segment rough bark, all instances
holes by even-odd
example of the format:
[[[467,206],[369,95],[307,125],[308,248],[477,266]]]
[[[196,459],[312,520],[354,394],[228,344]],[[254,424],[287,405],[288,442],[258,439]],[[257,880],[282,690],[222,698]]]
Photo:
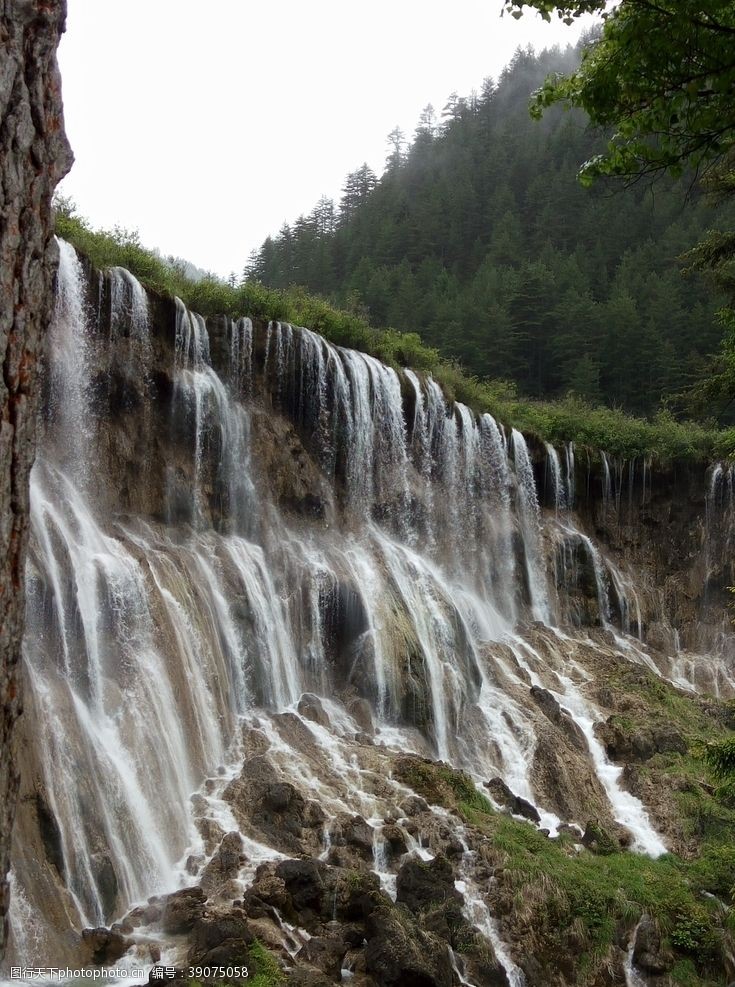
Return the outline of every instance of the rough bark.
[[[19,666],[23,619],[24,561],[27,538],[29,499],[29,476],[34,454],[38,402],[37,371],[42,354],[44,333],[51,312],[57,253],[52,231],[51,198],[57,182],[67,172],[72,160],[63,125],[61,90],[56,51],[65,24],[66,0],[0,0],[0,357],[2,364],[0,395],[0,957],[4,952],[7,930],[9,845],[18,781],[10,746],[13,728],[21,709]]]

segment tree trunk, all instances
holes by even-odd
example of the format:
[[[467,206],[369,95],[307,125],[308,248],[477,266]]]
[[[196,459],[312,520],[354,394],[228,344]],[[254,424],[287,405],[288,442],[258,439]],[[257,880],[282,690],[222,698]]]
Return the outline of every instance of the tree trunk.
[[[0,0],[0,357],[2,361],[0,437],[0,957],[4,951],[7,933],[9,847],[18,780],[11,754],[12,729],[21,709],[19,669],[24,607],[24,566],[29,514],[29,475],[34,456],[38,399],[37,372],[43,352],[44,335],[52,309],[57,250],[53,239],[51,199],[55,186],[71,166],[72,156],[64,133],[61,94],[56,51],[65,22],[66,0]]]

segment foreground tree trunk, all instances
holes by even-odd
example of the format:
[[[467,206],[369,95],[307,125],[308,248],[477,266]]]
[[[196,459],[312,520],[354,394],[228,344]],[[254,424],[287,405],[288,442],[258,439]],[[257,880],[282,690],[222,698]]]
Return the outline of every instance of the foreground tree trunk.
[[[56,51],[65,22],[66,0],[0,0],[0,358],[3,364],[0,385],[0,919],[0,956],[4,953],[7,931],[9,849],[18,778],[11,756],[12,729],[21,709],[19,668],[23,618],[24,562],[27,539],[29,500],[29,475],[34,456],[38,398],[37,373],[43,350],[43,338],[53,305],[53,285],[58,255],[52,232],[51,198],[57,183],[70,168],[72,157],[64,132],[61,93]]]

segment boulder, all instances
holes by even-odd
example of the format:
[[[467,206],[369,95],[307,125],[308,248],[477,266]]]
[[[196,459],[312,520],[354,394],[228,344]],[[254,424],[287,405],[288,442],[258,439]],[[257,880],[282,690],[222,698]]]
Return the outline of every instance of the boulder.
[[[200,885],[207,896],[222,892],[227,889],[228,884],[237,876],[241,865],[244,861],[242,836],[234,830],[224,836],[218,848],[204,869],[201,876]]]
[[[304,693],[299,700],[297,708],[299,714],[303,717],[312,721],[325,728],[329,728],[330,724],[329,717],[324,709],[321,701],[317,696],[310,693]]]
[[[205,852],[209,855],[212,854],[225,835],[223,828],[215,821],[209,818],[204,817],[196,818],[196,825],[204,843]]]
[[[420,796],[415,795],[411,795],[402,803],[400,809],[404,816],[410,818],[418,814],[429,811],[429,806],[425,799]]]
[[[352,923],[362,921],[377,909],[391,904],[390,899],[381,889],[379,877],[372,870],[361,873],[352,872],[340,875],[336,899],[336,916],[340,921]],[[347,935],[344,926],[342,932],[343,937]]]
[[[648,974],[660,975],[668,972],[673,965],[673,955],[661,948],[661,935],[657,925],[650,916],[644,916],[639,923],[636,930],[633,951],[633,960],[635,965]]]
[[[468,965],[468,980],[472,983],[481,984],[485,987],[512,987],[505,969],[498,959],[489,943],[483,942],[481,949],[474,949],[471,955],[467,957]]]
[[[531,686],[529,693],[549,721],[562,731],[572,746],[586,755],[588,751],[587,741],[582,731],[566,710],[562,708],[554,697],[548,690],[535,686]]]
[[[195,886],[175,892],[165,897],[160,920],[162,932],[169,934],[180,934],[190,931],[203,914],[206,895],[200,887]]]
[[[452,987],[453,975],[447,943],[436,937],[422,932],[408,913],[393,907],[376,909],[366,920],[367,943],[365,957],[367,970],[381,987]]]
[[[90,928],[82,931],[82,941],[84,950],[89,958],[88,962],[98,965],[105,966],[113,964],[123,956],[133,943],[131,939],[127,938],[119,932],[110,930],[106,928]]]
[[[318,803],[306,800],[296,787],[289,782],[282,780],[274,766],[265,755],[257,755],[246,762],[238,778],[232,780],[225,789],[223,796],[232,806],[238,816],[258,829],[268,844],[285,853],[301,853],[308,849],[314,850],[321,842],[321,831],[325,817]]]
[[[466,948],[468,943],[474,940],[476,930],[467,919],[463,912],[463,899],[460,894],[459,898],[447,898],[444,902],[430,905],[422,909],[420,916],[420,926],[422,930],[448,942],[453,949]]]
[[[649,733],[637,730],[624,730],[617,721],[615,717],[610,717],[606,722],[595,724],[595,732],[603,744],[608,757],[615,762],[640,762],[648,760],[655,752],[655,746]]]
[[[581,838],[581,843],[592,852],[599,855],[610,855],[620,849],[618,842],[596,821],[592,820],[587,822],[583,836]]]
[[[373,853],[374,831],[362,816],[358,815],[351,816],[344,814],[337,817],[336,823],[332,830],[332,842],[337,845],[345,845],[352,848],[361,856],[366,859],[372,859]]]
[[[462,905],[464,901],[462,894],[455,889],[453,868],[445,856],[437,855],[433,860],[426,862],[414,855],[403,863],[397,875],[397,901],[404,904],[415,914],[431,904],[453,901]]]
[[[271,744],[266,734],[260,728],[249,726],[244,726],[242,733],[243,749],[243,755],[245,760],[260,755],[265,755],[270,748]]]
[[[324,937],[316,936],[309,939],[299,951],[296,957],[297,961],[303,961],[316,968],[339,982],[342,963],[348,949],[348,944],[342,939],[338,937]]]
[[[684,738],[674,726],[670,725],[663,725],[653,729],[652,734],[655,747],[658,753],[686,753],[689,746]]]
[[[243,906],[248,916],[254,919],[271,918],[276,917],[276,910],[283,911],[290,906],[290,899],[284,883],[283,879],[275,874],[273,866],[269,864],[260,867],[256,873],[256,880],[245,893],[243,901]]]
[[[255,938],[250,930],[245,913],[240,909],[232,909],[231,911],[208,913],[197,920],[192,931],[188,962],[193,965],[243,965],[247,966],[249,962],[249,947]]]
[[[394,823],[390,823],[383,826],[381,836],[391,858],[398,858],[404,855],[408,850],[406,839],[406,835],[402,828]]]
[[[330,918],[335,907],[335,888],[337,881],[337,873],[334,868],[319,860],[311,858],[285,860],[278,863],[275,869],[276,876],[282,880],[288,898],[286,914],[294,922],[307,930],[312,929],[322,920]]]
[[[512,814],[519,815],[535,823],[540,823],[540,816],[534,805],[523,798],[514,794],[500,777],[494,777],[485,784],[495,801],[509,810]]]
[[[352,717],[361,729],[361,732],[371,738],[373,737],[375,732],[371,707],[368,701],[361,697],[356,697],[347,704],[347,711]]]
[[[667,724],[659,726],[625,729],[616,717],[612,716],[607,721],[596,725],[595,731],[605,747],[607,755],[615,762],[638,763],[645,762],[658,753],[685,753],[688,748],[687,742],[674,726]]]

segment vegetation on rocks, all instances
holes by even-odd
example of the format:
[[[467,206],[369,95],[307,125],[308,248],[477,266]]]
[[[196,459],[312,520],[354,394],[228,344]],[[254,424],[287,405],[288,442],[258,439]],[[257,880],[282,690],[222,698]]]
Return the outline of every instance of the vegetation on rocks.
[[[257,941],[250,946],[250,955],[255,975],[247,978],[251,987],[278,987],[284,983],[284,976],[276,959],[262,944]]]
[[[479,852],[492,867],[495,878],[490,890],[490,901],[508,938],[543,962],[546,957],[550,972],[558,969],[560,955],[569,966],[570,983],[593,984],[609,960],[613,948],[627,948],[627,941],[639,921],[646,915],[661,933],[660,956],[675,984],[690,985],[724,984],[723,951],[730,942],[726,905],[731,904],[735,872],[735,847],[724,839],[726,830],[717,828],[718,838],[704,842],[700,853],[690,861],[671,853],[656,860],[622,849],[592,820],[583,841],[587,843],[590,830],[599,830],[595,853],[580,844],[580,838],[569,831],[552,840],[532,826],[495,810],[467,775],[442,764],[407,757],[397,762],[396,775],[429,801],[455,811],[474,830]],[[683,698],[679,717],[693,728],[708,717],[689,707]],[[723,808],[725,825],[731,827],[735,812]],[[692,758],[702,779],[703,765]]]
[[[285,976],[275,956],[256,939],[248,948],[249,962],[247,967],[248,973],[247,978],[241,983],[247,983],[248,987],[282,987],[285,982]],[[188,987],[203,987],[204,983],[209,983],[196,979],[188,979]],[[229,981],[214,981],[212,987],[216,987],[220,983],[229,983]]]

